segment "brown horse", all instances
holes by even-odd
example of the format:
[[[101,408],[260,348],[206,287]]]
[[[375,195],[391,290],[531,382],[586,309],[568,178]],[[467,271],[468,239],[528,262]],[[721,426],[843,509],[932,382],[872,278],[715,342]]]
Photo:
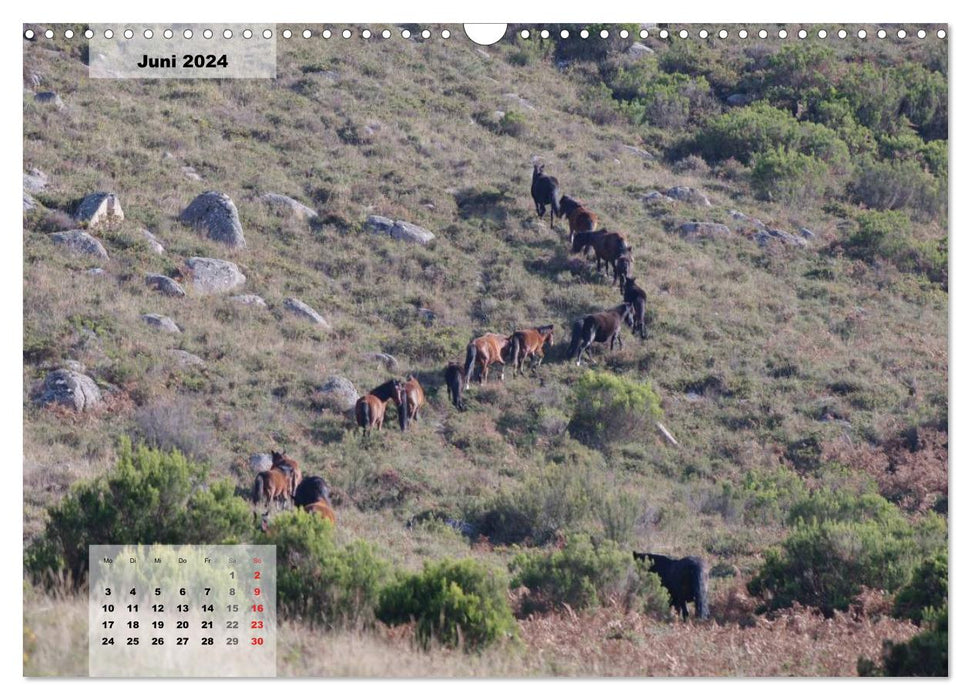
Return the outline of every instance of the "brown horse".
[[[394,401],[400,412],[403,400],[401,383],[396,379],[392,379],[377,387],[366,395],[359,398],[355,406],[356,424],[362,428],[362,436],[366,436],[368,431],[377,428],[380,432],[382,428],[388,402]]]
[[[465,377],[461,363],[450,362],[445,371],[444,376],[449,398],[455,407],[460,411],[465,411],[465,406],[461,396]]]
[[[574,322],[569,354],[571,358],[575,353],[577,366],[581,365],[581,356],[585,350],[589,354],[589,348],[593,342],[609,343],[610,350],[613,350],[615,340],[622,349],[620,333],[623,324],[627,322],[632,312],[631,304],[625,303],[606,311],[588,315]]]
[[[317,515],[322,518],[329,521],[336,526],[337,522],[337,517],[332,507],[325,500],[320,500],[305,506],[305,511],[309,513]]]
[[[572,253],[579,253],[587,246],[592,247],[596,256],[597,271],[600,271],[601,260],[605,262],[605,272],[612,266],[616,272],[616,260],[633,249],[627,242],[626,237],[621,233],[603,230],[580,232],[573,237]]]
[[[476,363],[480,368],[479,380],[481,384],[486,382],[490,365],[496,363],[500,364],[500,381],[504,380],[504,370],[505,364],[503,356],[510,341],[510,337],[492,333],[487,333],[469,342],[467,349],[465,367],[465,389],[468,391]]]
[[[533,358],[533,369],[537,368],[542,362],[545,352],[545,348],[552,346],[554,330],[553,324],[539,327],[517,330],[512,334],[510,354],[514,370],[520,374],[524,374],[523,367],[527,358]]]
[[[564,195],[560,200],[559,206],[560,216],[564,216],[568,219],[569,225],[570,240],[572,244],[575,233],[593,231],[596,227],[598,220],[595,214],[578,201],[568,196]]]
[[[627,280],[631,275],[633,267],[633,258],[629,250],[618,258],[615,262],[613,282],[618,284],[622,292]]]
[[[292,496],[292,474],[283,470],[272,468],[261,472],[256,477],[252,492],[252,500],[255,505],[263,500],[268,512],[273,502],[279,500],[284,502]]]
[[[284,472],[288,477],[290,484],[289,496],[292,500],[296,491],[297,485],[302,481],[302,473],[296,461],[284,453],[279,453],[275,451],[271,451],[272,463],[271,469],[275,469]]]
[[[544,217],[547,203],[551,206],[550,227],[553,228],[554,216],[559,216],[558,201],[559,190],[558,181],[555,177],[543,174],[544,165],[534,164],[531,188],[531,193],[538,216]]]
[[[632,311],[629,323],[634,333],[639,333],[642,340],[646,339],[645,316],[647,296],[645,291],[636,282],[634,277],[628,277],[623,289],[623,296],[624,302],[631,305]]]
[[[399,423],[403,431],[407,429],[409,421],[417,421],[420,408],[425,404],[425,397],[423,389],[417,379],[410,373],[402,387],[403,404],[399,410]]]

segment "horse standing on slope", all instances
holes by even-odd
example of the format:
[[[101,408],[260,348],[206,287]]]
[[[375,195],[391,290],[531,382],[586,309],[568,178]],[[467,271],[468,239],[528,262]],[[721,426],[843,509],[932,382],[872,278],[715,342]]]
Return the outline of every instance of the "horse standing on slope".
[[[287,474],[290,483],[289,488],[289,498],[293,498],[298,485],[302,479],[302,473],[296,461],[284,453],[279,453],[275,451],[271,451],[272,465],[270,468],[280,470]]]
[[[674,559],[661,555],[650,553],[642,553],[634,551],[633,555],[636,560],[646,561],[650,564],[649,571],[657,573],[663,586],[669,592],[672,606],[681,613],[682,619],[688,619],[687,602],[694,602],[696,615],[700,619],[709,619],[707,595],[707,576],[703,561],[696,557]]]
[[[624,303],[614,308],[606,311],[588,315],[574,322],[569,353],[570,357],[576,354],[576,363],[580,367],[582,354],[586,351],[589,357],[589,349],[593,342],[609,343],[609,349],[613,350],[615,340],[622,349],[623,345],[620,334],[623,324],[627,322],[633,309],[630,304]]]
[[[531,193],[538,216],[544,217],[546,209],[546,205],[550,205],[551,209],[550,227],[553,228],[554,216],[560,216],[558,203],[559,195],[559,188],[558,181],[555,177],[543,174],[544,164],[534,164],[531,188]]]
[[[469,389],[476,365],[480,367],[479,384],[486,383],[490,364],[496,363],[500,364],[500,381],[504,381],[504,372],[505,362],[503,357],[510,342],[510,337],[492,333],[488,333],[475,339],[468,343],[464,368],[465,372],[465,390]]]
[[[600,272],[601,260],[605,266],[605,274],[612,266],[616,274],[616,261],[622,256],[630,252],[632,248],[627,242],[626,238],[623,233],[611,232],[603,230],[580,232],[574,236],[571,250],[574,254],[579,253],[589,246],[595,251],[597,272]]]
[[[623,289],[623,299],[625,303],[629,303],[632,307],[632,312],[629,323],[634,333],[639,333],[642,340],[646,339],[645,317],[647,296],[645,290],[638,285],[634,277],[628,277]]]
[[[633,270],[633,258],[629,250],[625,254],[621,255],[615,262],[613,283],[618,283],[619,289],[623,292],[627,279],[630,278]]]
[[[538,368],[545,356],[545,347],[552,347],[554,328],[553,324],[539,327],[515,331],[510,338],[510,355],[514,369],[520,375],[524,374],[523,367],[527,358],[533,358],[533,369]]]
[[[402,384],[396,379],[391,379],[374,389],[366,395],[359,398],[355,406],[355,415],[357,423],[362,429],[362,435],[365,436],[376,427],[379,432],[382,428],[388,402],[393,401],[401,412],[403,403]]]
[[[598,221],[597,216],[578,201],[568,196],[564,195],[560,200],[559,205],[560,216],[566,216],[569,226],[570,242],[572,243],[575,233],[582,232],[593,231],[596,227]]]
[[[417,379],[411,374],[409,374],[404,384],[402,384],[402,395],[403,399],[401,408],[399,410],[399,423],[402,431],[407,429],[409,421],[417,421],[420,408],[425,404],[425,395],[423,389]]]
[[[465,411],[465,406],[462,397],[462,391],[465,378],[464,372],[462,366],[458,363],[450,362],[445,370],[444,376],[449,398],[455,407],[460,411]]]

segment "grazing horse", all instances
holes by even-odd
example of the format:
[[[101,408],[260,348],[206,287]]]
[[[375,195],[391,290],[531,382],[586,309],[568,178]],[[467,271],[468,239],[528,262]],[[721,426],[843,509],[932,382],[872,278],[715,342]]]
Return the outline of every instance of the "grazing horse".
[[[700,619],[708,619],[709,613],[707,598],[707,577],[703,562],[700,558],[690,557],[675,559],[652,553],[641,553],[636,551],[632,553],[636,560],[646,561],[650,564],[649,571],[657,573],[663,586],[669,592],[672,606],[681,613],[683,620],[688,618],[687,602],[694,602],[696,615]]]
[[[268,512],[273,502],[277,500],[286,501],[292,494],[292,474],[283,470],[272,467],[270,469],[260,472],[256,477],[252,492],[252,500],[255,505],[263,500]]]
[[[627,242],[626,238],[623,233],[610,232],[603,229],[597,231],[589,231],[579,232],[574,236],[571,252],[575,254],[579,253],[587,247],[592,247],[596,256],[597,271],[599,272],[601,261],[605,262],[605,272],[612,266],[616,272],[616,260],[633,249]]]
[[[618,284],[619,288],[623,292],[627,279],[631,276],[633,265],[633,259],[629,249],[628,252],[622,255],[615,261],[613,282]]]
[[[293,498],[298,485],[302,479],[302,473],[296,461],[284,453],[280,453],[273,451],[271,452],[272,462],[272,469],[283,471],[287,475],[290,482],[289,497]]]
[[[581,365],[581,358],[584,351],[588,351],[593,342],[608,343],[611,351],[615,342],[622,348],[622,341],[620,337],[620,330],[629,317],[632,311],[632,306],[626,302],[614,308],[601,312],[588,315],[574,322],[569,354],[571,358],[575,353],[577,365]]]
[[[417,379],[410,373],[402,387],[402,392],[403,400],[401,408],[399,410],[399,422],[400,426],[403,431],[407,429],[409,421],[417,421],[420,408],[425,404],[425,395],[423,389]]]
[[[355,406],[355,414],[357,423],[362,429],[362,435],[366,436],[369,430],[376,428],[380,431],[382,428],[388,401],[394,401],[400,412],[403,400],[401,383],[396,379],[392,379],[377,387],[366,395],[359,398]]]
[[[645,291],[636,282],[634,277],[628,277],[623,289],[623,301],[632,305],[632,313],[629,323],[634,333],[639,333],[642,340],[646,339],[645,316],[647,296]]]
[[[551,206],[551,220],[550,227],[553,228],[554,215],[560,216],[558,203],[559,193],[558,181],[554,176],[545,175],[543,171],[545,166],[541,164],[534,164],[531,188],[531,193],[538,216],[544,217],[547,204]]]
[[[596,228],[597,222],[597,216],[578,201],[568,196],[564,195],[560,200],[559,205],[559,215],[568,218],[569,226],[570,240],[572,244],[575,233],[582,232],[592,231]]]
[[[302,480],[297,487],[293,501],[295,506],[300,507],[305,507],[319,501],[330,502],[329,494],[329,490],[324,479],[318,476],[310,476]]]
[[[444,376],[449,398],[455,407],[460,411],[465,411],[465,406],[461,396],[465,378],[462,366],[458,363],[450,362],[445,371]]]
[[[331,505],[327,501],[321,500],[307,505],[304,507],[306,512],[317,515],[322,518],[329,521],[336,526],[337,522],[337,517]]]
[[[510,341],[510,337],[492,333],[487,333],[474,339],[468,344],[464,369],[465,375],[465,389],[468,391],[476,363],[480,368],[479,379],[481,384],[486,382],[490,364],[500,363],[500,381],[504,380],[504,370],[505,364],[503,356]]]
[[[545,347],[552,346],[554,330],[553,324],[539,327],[515,331],[511,337],[511,345],[510,354],[514,370],[523,375],[523,369],[526,359],[533,358],[534,362],[533,367],[538,367],[542,362],[545,352]]]

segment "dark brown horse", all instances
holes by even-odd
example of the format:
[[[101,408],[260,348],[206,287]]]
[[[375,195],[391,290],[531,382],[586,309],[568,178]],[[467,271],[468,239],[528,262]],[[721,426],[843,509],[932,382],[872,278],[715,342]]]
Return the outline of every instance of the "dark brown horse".
[[[613,282],[618,284],[621,291],[623,291],[627,280],[631,275],[633,270],[633,259],[629,249],[628,252],[622,255],[615,261]]]
[[[596,227],[598,221],[597,216],[578,201],[568,196],[564,195],[560,200],[559,207],[560,216],[564,216],[568,219],[569,225],[570,240],[572,244],[575,233],[593,231]]]
[[[451,361],[445,370],[444,376],[449,398],[457,409],[461,411],[465,411],[465,407],[462,397],[462,393],[465,377],[462,365]]]
[[[407,429],[409,421],[417,421],[420,408],[425,404],[425,394],[418,380],[413,375],[409,374],[405,382],[402,386],[402,392],[403,400],[402,405],[399,409],[399,423],[403,431]]]
[[[553,227],[554,215],[559,216],[558,200],[559,196],[559,188],[557,178],[543,173],[544,165],[534,164],[531,188],[531,193],[538,216],[544,217],[547,205],[551,206],[551,213],[550,226]]]
[[[623,288],[623,298],[624,302],[630,304],[632,308],[629,324],[634,333],[639,333],[642,340],[646,338],[645,317],[647,296],[645,291],[636,282],[635,277],[628,277]]]
[[[380,431],[382,427],[388,402],[393,401],[398,407],[399,412],[403,403],[402,384],[396,379],[391,379],[373,390],[366,395],[359,398],[355,406],[355,414],[357,423],[362,429],[362,435],[366,436],[369,430],[376,429]]]
[[[587,246],[593,248],[596,258],[597,271],[600,271],[601,260],[605,263],[605,273],[612,266],[616,272],[616,260],[630,251],[632,247],[628,244],[625,235],[620,233],[603,230],[580,232],[573,237],[572,253],[579,253]]]
[[[330,502],[330,492],[326,483],[322,477],[318,476],[308,476],[300,481],[293,499],[294,505],[298,507],[305,507],[318,501],[323,501]]]
[[[533,358],[533,369],[541,364],[545,354],[545,348],[552,346],[554,330],[553,324],[539,327],[517,330],[511,336],[510,354],[514,370],[520,374],[524,374],[523,367],[527,358]]]
[[[576,355],[576,364],[580,366],[582,353],[587,350],[589,356],[589,348],[593,342],[608,343],[611,351],[616,341],[622,349],[622,341],[620,335],[620,330],[631,314],[631,304],[624,303],[614,308],[606,311],[588,315],[574,322],[570,348],[570,356]]]
[[[490,364],[500,363],[500,381],[504,380],[504,372],[505,362],[503,356],[510,341],[510,337],[492,333],[487,333],[469,342],[467,349],[465,365],[465,389],[468,391],[476,365],[480,366],[479,378],[480,384],[486,383]]]

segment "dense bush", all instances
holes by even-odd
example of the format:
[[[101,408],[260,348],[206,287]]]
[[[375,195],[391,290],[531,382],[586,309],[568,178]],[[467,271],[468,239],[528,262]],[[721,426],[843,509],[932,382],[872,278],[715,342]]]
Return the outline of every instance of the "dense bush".
[[[468,651],[479,650],[496,642],[517,638],[517,628],[506,598],[507,585],[504,578],[478,561],[467,559],[456,561],[446,559],[435,563],[426,562],[421,572],[399,575],[395,581],[382,590],[376,617],[387,624],[393,625],[415,621],[417,640],[426,648],[433,639],[449,647],[461,646]]]
[[[815,157],[777,148],[755,156],[750,176],[754,192],[761,199],[779,202],[788,205],[803,205],[817,202],[832,184],[829,169],[824,162]]]
[[[861,676],[922,677],[945,677],[949,675],[948,666],[948,609],[946,605],[942,608],[930,608],[926,610],[922,623],[922,631],[907,641],[900,643],[885,641],[881,667],[869,660],[861,658],[858,663],[858,671]]]
[[[576,404],[568,430],[578,440],[593,447],[600,447],[615,443],[629,442],[644,434],[652,423],[661,416],[660,399],[649,382],[643,382],[607,372],[588,370],[575,385]]]
[[[647,567],[635,562],[630,551],[611,543],[594,544],[588,535],[578,534],[568,538],[562,550],[519,552],[510,563],[513,587],[524,586],[531,591],[523,604],[523,614],[536,610],[549,610],[565,604],[576,610],[622,601],[629,608],[636,608],[661,615],[668,614],[669,597],[657,576],[647,571]]]
[[[28,571],[39,578],[69,574],[75,586],[81,583],[88,567],[88,545],[100,543],[186,544],[205,542],[217,544],[247,541],[255,529],[253,514],[246,502],[234,495],[234,488],[228,480],[210,482],[208,465],[191,461],[178,451],[166,452],[141,445],[135,449],[126,437],[120,441],[116,466],[107,474],[96,479],[78,481],[60,502],[48,510],[48,521],[42,535],[26,549],[25,562]]]
[[[913,225],[905,213],[894,211],[866,211],[857,215],[846,238],[844,248],[848,255],[870,262],[881,260],[889,262],[902,271],[922,274],[934,282],[946,283],[948,258],[946,239],[920,241],[913,236]]]
[[[277,587],[278,607],[282,615],[321,623],[330,627],[365,626],[372,622],[382,586],[387,579],[390,566],[376,555],[372,546],[361,539],[340,547],[334,540],[333,524],[300,509],[275,516],[267,533],[261,533],[259,543],[277,545]]]
[[[895,599],[893,614],[898,617],[905,617],[916,623],[921,620],[926,608],[941,608],[946,606],[948,598],[948,561],[946,551],[941,551],[931,558],[924,559],[914,570],[908,583],[898,593]]]

